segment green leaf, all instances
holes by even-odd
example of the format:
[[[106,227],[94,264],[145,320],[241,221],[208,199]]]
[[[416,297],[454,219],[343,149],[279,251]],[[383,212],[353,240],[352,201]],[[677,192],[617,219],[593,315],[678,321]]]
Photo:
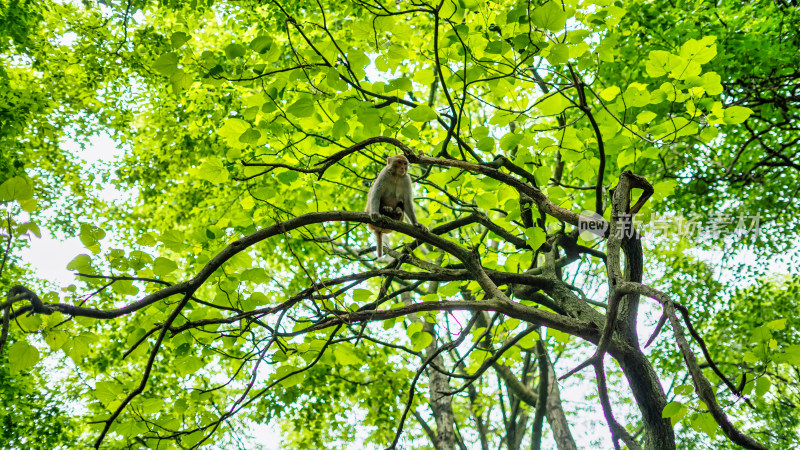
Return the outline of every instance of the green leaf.
[[[80,226],[80,232],[79,237],[84,246],[95,253],[99,253],[100,249],[99,245],[99,241],[105,237],[106,233],[101,228],[88,224],[82,223]]]
[[[669,418],[674,416],[679,413],[681,409],[685,409],[683,403],[673,401],[667,404],[664,408],[662,412],[662,418]]]
[[[467,9],[472,10],[476,10],[480,8],[485,2],[485,0],[462,0],[461,2],[464,8]]]
[[[82,359],[89,351],[90,345],[98,341],[98,339],[96,335],[90,332],[85,332],[73,337],[74,338],[62,347],[65,353],[76,361]]]
[[[44,338],[50,349],[54,351],[60,349],[67,341],[69,337],[67,333],[63,331],[56,329],[45,329],[43,332]]]
[[[524,349],[529,350],[533,348],[536,344],[540,337],[538,333],[532,332],[521,338],[517,343],[517,345]]]
[[[534,172],[534,177],[538,186],[544,186],[548,184],[553,174],[553,171],[551,167],[547,165],[544,165],[537,168]]]
[[[711,143],[719,134],[718,128],[714,127],[706,127],[700,132],[700,137],[704,143]]]
[[[118,280],[112,285],[112,289],[114,292],[123,296],[135,295],[140,291],[137,287],[133,285],[133,282],[129,280]]]
[[[165,408],[165,402],[163,398],[159,397],[152,398],[141,399],[141,406],[143,411],[147,414],[153,414],[159,412]]]
[[[257,53],[262,54],[269,50],[273,43],[273,39],[271,37],[264,35],[258,36],[251,41],[249,45],[250,48]]]
[[[691,421],[691,427],[696,431],[706,433],[710,438],[714,439],[716,432],[719,428],[719,426],[713,417],[710,413],[698,413]]]
[[[158,276],[165,276],[174,271],[178,268],[177,264],[173,261],[169,259],[162,257],[157,257],[153,264],[153,273]]]
[[[533,23],[540,28],[546,29],[552,32],[558,32],[563,30],[566,25],[568,15],[556,1],[549,1],[541,6],[536,8],[533,12]]]
[[[437,114],[430,106],[426,105],[419,105],[408,111],[408,116],[410,120],[417,122],[426,122],[437,119]]]
[[[537,103],[536,106],[543,115],[547,116],[559,114],[564,111],[564,109],[571,105],[571,103],[559,93],[555,93]]]
[[[479,150],[490,153],[494,152],[496,148],[496,142],[494,138],[488,136],[479,140],[476,144],[476,148]]]
[[[703,83],[703,87],[708,95],[715,96],[721,94],[723,90],[723,87],[721,83],[721,76],[714,72],[706,72],[700,77]]]
[[[564,344],[569,343],[571,336],[570,334],[552,328],[548,328],[547,334],[552,337],[555,341]]]
[[[569,60],[569,48],[566,44],[560,43],[552,45],[549,49],[549,52],[546,58],[553,65],[566,64]]]
[[[227,59],[232,60],[237,58],[242,57],[246,54],[246,48],[240,44],[234,43],[227,45],[224,49]]]
[[[422,302],[426,302],[439,301],[439,295],[436,293],[432,293],[430,294],[426,294],[420,297],[420,301]]]
[[[412,124],[408,124],[407,126],[403,127],[402,131],[401,129],[401,134],[405,137],[409,139],[415,140],[419,139],[419,130],[416,126]]]
[[[438,292],[441,297],[444,298],[452,297],[459,293],[460,289],[460,282],[450,282],[440,286]]]
[[[153,68],[158,72],[168,77],[173,75],[179,70],[177,65],[178,61],[178,54],[174,52],[170,52],[162,55],[153,63]]]
[[[753,112],[750,108],[745,107],[741,106],[732,106],[724,109],[724,122],[729,125],[733,125],[741,123],[747,120]]]
[[[687,409],[685,405],[679,402],[671,402],[666,405],[662,412],[662,418],[670,418],[671,422],[673,426],[679,422],[687,413]]]
[[[197,174],[199,178],[210,182],[214,184],[222,183],[228,180],[229,173],[223,164],[221,158],[210,158],[205,160],[199,168]]]
[[[582,180],[587,183],[590,183],[594,181],[596,176],[596,169],[594,165],[587,159],[582,159],[573,170],[573,173],[577,178]]]
[[[154,235],[148,232],[149,233],[144,233],[139,236],[136,242],[139,245],[149,247],[156,245],[157,241]]]
[[[105,405],[108,405],[115,401],[123,392],[123,386],[119,383],[112,381],[100,381],[95,384],[95,388],[93,394],[95,398]]]
[[[165,244],[168,249],[178,252],[185,250],[188,245],[187,242],[187,237],[182,233],[174,229],[171,229],[164,232],[160,237],[160,241]]]
[[[359,357],[353,350],[352,346],[338,345],[333,349],[333,354],[337,362],[343,365],[361,365],[363,362]]]
[[[25,211],[29,213],[33,213],[35,211],[38,204],[37,200],[34,198],[30,198],[25,200],[19,201],[20,207]]]
[[[489,122],[490,124],[495,125],[499,127],[504,127],[517,118],[516,114],[507,111],[497,110],[492,116]]]
[[[171,44],[173,48],[177,49],[184,45],[187,41],[191,39],[191,36],[184,32],[179,31],[172,34],[170,38]]]
[[[717,52],[714,42],[716,38],[713,35],[699,40],[691,39],[685,42],[681,47],[680,56],[685,59],[693,61],[699,64],[704,64],[708,62],[716,56]]]
[[[8,349],[8,359],[10,366],[11,373],[17,373],[32,367],[38,362],[40,358],[39,351],[25,340],[22,340],[17,342]]]
[[[282,184],[288,185],[292,183],[300,178],[299,173],[295,171],[287,170],[289,171],[284,171],[277,174],[276,177]]]
[[[412,322],[408,327],[406,331],[407,336],[412,337],[416,334],[422,331],[423,327],[423,324],[419,322]]]
[[[500,140],[500,148],[505,151],[509,151],[516,147],[520,142],[524,136],[521,134],[513,132],[509,132],[504,135]]]
[[[651,93],[647,90],[648,86],[637,83],[632,83],[626,90],[623,95],[623,98],[628,108],[633,107],[645,107],[651,103]],[[668,82],[663,84],[671,86]]]
[[[335,122],[332,128],[332,132],[334,137],[338,139],[346,135],[350,130],[350,126],[345,119],[341,118]]]
[[[756,380],[755,392],[757,396],[762,396],[766,394],[770,389],[771,385],[771,381],[767,376],[762,376]]]
[[[422,350],[429,346],[433,341],[433,337],[430,333],[424,332],[416,333],[412,338],[412,350],[417,351],[417,352]]]
[[[483,126],[480,126],[472,128],[471,132],[472,134],[472,138],[476,140],[479,140],[488,136],[489,136],[490,131],[488,127]]]
[[[239,138],[239,142],[252,145],[257,145],[261,137],[261,133],[259,131],[252,128],[248,128]]]
[[[387,55],[389,63],[393,65],[398,65],[405,61],[408,58],[409,54],[406,48],[401,45],[391,45],[387,51]],[[386,20],[392,20],[387,17]]]
[[[347,52],[347,59],[349,62],[349,66],[352,71],[358,76],[362,76],[365,74],[365,70],[366,66],[370,64],[371,60],[364,52],[357,50],[352,50]]]
[[[785,329],[786,325],[787,319],[776,319],[778,320],[774,320],[767,323],[766,326],[773,330],[778,331]]]
[[[397,90],[405,92],[410,92],[413,90],[413,86],[411,80],[405,77],[400,77],[389,82],[386,90],[389,91]]]
[[[194,373],[201,368],[205,366],[205,364],[201,358],[193,355],[188,355],[183,357],[177,358],[175,362],[175,367],[179,375],[186,376]]]
[[[497,207],[497,198],[496,194],[490,192],[486,192],[476,196],[475,200],[478,207],[484,210],[489,210],[493,208]]]
[[[353,300],[358,303],[367,302],[371,299],[373,295],[372,291],[364,289],[355,289],[352,294]]]
[[[637,115],[636,122],[641,125],[648,124],[652,122],[657,116],[656,114],[650,111],[643,111]]]
[[[784,353],[779,353],[774,355],[775,362],[785,364],[789,364],[793,365],[800,366],[800,345],[796,344],[787,347]]]
[[[71,262],[67,264],[66,269],[82,273],[86,273],[91,274],[95,272],[91,265],[91,256],[84,254],[80,254],[74,258]]]
[[[29,199],[32,197],[33,193],[31,186],[27,180],[19,176],[15,176],[0,184],[0,202],[5,202],[14,201],[21,202]]]
[[[558,201],[563,198],[567,195],[565,191],[562,187],[558,186],[552,186],[547,188],[547,194],[552,201]]]
[[[301,97],[291,105],[287,109],[287,113],[299,118],[308,117],[312,116],[315,111],[315,104],[313,100],[309,97]]]
[[[756,343],[765,342],[772,339],[772,332],[768,327],[764,326],[760,326],[753,329],[751,338],[750,343]]]
[[[244,133],[250,129],[250,123],[244,120],[236,118],[228,118],[221,128],[216,133],[223,138],[230,146],[237,147],[241,147],[241,142],[239,139]]]
[[[617,160],[617,164],[619,168],[623,168],[635,162],[636,156],[634,149],[629,148],[618,154]]]
[[[16,319],[16,323],[24,330],[28,332],[39,330],[42,326],[43,322],[40,315],[25,315]]]
[[[41,238],[41,232],[38,225],[34,222],[29,222],[27,223],[21,224],[16,227],[16,232],[20,235],[27,235],[27,233],[31,233],[38,238]]]
[[[300,371],[296,366],[290,365],[285,365],[278,368],[275,374],[276,378],[284,378],[279,384],[284,388],[293,386],[298,384],[302,382],[305,378],[305,372]]]
[[[525,229],[525,234],[528,239],[528,245],[534,249],[538,249],[546,240],[546,235],[545,231],[538,227],[533,227]]]
[[[599,95],[604,101],[608,102],[614,99],[621,91],[619,87],[615,86],[611,86],[601,91]]]
[[[259,292],[255,292],[250,295],[247,301],[249,308],[256,308],[270,303],[269,298],[263,293]]]
[[[191,87],[194,81],[193,77],[185,72],[181,69],[179,69],[169,77],[174,91],[177,95],[178,94]]]
[[[458,10],[459,3],[455,0],[443,0],[442,4],[441,4],[439,13],[442,17],[446,17],[450,18],[455,15]]]
[[[654,192],[663,198],[669,196],[673,194],[678,184],[678,182],[674,180],[670,180],[666,181],[659,182],[654,185]]]
[[[695,61],[686,60],[680,57],[680,63],[670,72],[670,76],[677,79],[682,80],[690,80],[696,77],[701,73],[702,69],[700,64]]]
[[[684,62],[679,56],[661,50],[657,50],[649,53],[649,57],[646,63],[646,71],[649,76],[653,78],[664,76],[671,72]]]

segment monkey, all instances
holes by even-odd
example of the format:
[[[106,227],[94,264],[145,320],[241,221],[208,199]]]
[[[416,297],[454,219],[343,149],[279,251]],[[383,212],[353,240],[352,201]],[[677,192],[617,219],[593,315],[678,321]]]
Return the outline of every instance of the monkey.
[[[368,192],[366,210],[372,220],[378,220],[382,214],[395,220],[402,220],[404,213],[411,223],[427,232],[426,227],[418,222],[414,210],[414,197],[411,178],[408,172],[409,161],[404,155],[388,156],[386,166],[382,169]],[[391,232],[392,230],[380,228],[368,223],[369,229],[373,231],[376,237],[377,251],[377,257],[381,258],[383,254],[383,241],[382,236]]]

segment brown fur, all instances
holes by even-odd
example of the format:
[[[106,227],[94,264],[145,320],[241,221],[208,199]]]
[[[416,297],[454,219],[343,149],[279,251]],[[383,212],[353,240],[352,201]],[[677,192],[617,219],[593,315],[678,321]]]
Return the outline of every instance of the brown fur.
[[[381,171],[369,191],[366,209],[374,221],[383,215],[395,220],[403,220],[404,215],[408,217],[410,222],[417,226],[424,227],[418,223],[414,212],[412,183],[408,171],[409,161],[404,155],[395,155],[387,158],[387,164]],[[372,224],[368,224],[369,229],[375,232],[378,258],[383,256],[383,242],[382,236],[391,232],[392,230],[380,228]]]

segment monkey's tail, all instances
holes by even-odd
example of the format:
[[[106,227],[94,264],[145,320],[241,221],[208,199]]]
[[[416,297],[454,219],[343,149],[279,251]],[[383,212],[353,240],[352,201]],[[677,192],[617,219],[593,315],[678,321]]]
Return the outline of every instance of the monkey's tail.
[[[377,258],[380,259],[383,255],[383,244],[382,233],[379,231],[375,231],[375,233],[377,249],[376,248]]]

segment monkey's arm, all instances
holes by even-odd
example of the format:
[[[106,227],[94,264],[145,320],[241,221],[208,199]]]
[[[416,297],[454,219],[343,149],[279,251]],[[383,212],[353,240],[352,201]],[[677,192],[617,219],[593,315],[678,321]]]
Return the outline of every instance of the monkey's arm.
[[[383,193],[384,186],[386,182],[384,174],[380,173],[371,188],[368,194],[367,211],[370,215],[371,219],[376,220],[380,219],[380,200]]]
[[[405,183],[405,197],[403,200],[403,204],[406,216],[408,217],[410,223],[424,230],[428,230],[425,226],[419,223],[416,217],[414,209],[414,197],[412,184],[410,176],[406,176]]]

